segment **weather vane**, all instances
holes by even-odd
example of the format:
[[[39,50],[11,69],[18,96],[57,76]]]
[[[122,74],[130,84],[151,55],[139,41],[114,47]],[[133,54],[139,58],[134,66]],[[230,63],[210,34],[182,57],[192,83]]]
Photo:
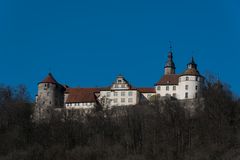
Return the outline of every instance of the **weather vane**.
[[[172,45],[172,41],[169,40],[169,44],[170,50],[171,52],[173,48]]]

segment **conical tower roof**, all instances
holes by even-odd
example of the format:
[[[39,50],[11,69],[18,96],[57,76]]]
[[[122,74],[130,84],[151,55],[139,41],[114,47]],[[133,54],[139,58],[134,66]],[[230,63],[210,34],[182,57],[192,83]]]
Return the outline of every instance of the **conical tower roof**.
[[[40,83],[47,83],[58,84],[58,83],[55,79],[51,73],[49,73],[46,78],[41,81]]]

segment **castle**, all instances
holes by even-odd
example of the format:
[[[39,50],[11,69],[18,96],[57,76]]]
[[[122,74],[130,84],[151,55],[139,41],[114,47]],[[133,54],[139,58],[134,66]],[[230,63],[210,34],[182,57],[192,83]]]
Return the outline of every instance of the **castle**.
[[[81,87],[73,88],[66,86],[68,85],[63,85],[57,82],[50,72],[45,79],[38,83],[38,93],[36,97],[36,102],[37,106],[40,106],[40,109],[49,108],[82,109],[91,109],[98,105],[103,107],[124,106],[130,106],[138,104],[144,102],[150,101],[151,97],[157,96],[158,97],[172,97],[179,100],[190,100],[195,99],[201,96],[201,92],[204,82],[204,78],[199,72],[193,58],[191,60],[187,65],[186,70],[180,74],[176,74],[175,71],[176,67],[173,61],[173,55],[172,51],[169,51],[167,60],[164,67],[164,75],[160,79],[155,85],[154,87],[148,88],[137,88],[133,86],[121,75],[117,76],[115,81],[113,82],[111,86],[106,87],[92,88],[79,88]]]

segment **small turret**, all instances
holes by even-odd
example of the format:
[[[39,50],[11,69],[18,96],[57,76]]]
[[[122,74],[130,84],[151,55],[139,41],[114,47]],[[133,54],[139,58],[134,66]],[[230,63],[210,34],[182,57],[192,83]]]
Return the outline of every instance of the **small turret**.
[[[195,62],[193,56],[190,63],[188,63],[187,68],[190,69],[196,69],[197,71],[197,64]]]
[[[200,74],[197,68],[197,64],[195,62],[193,56],[191,60],[187,65],[187,68],[183,74],[188,75],[193,75],[197,76],[200,75]]]

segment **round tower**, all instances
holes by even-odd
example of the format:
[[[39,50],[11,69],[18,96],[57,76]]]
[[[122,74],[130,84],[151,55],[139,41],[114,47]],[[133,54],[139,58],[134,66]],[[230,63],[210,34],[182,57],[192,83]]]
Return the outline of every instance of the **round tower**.
[[[165,62],[164,70],[164,74],[167,75],[171,74],[175,74],[175,69],[176,69],[175,65],[173,61],[173,57],[171,49],[168,53],[168,59],[166,63]]]
[[[34,110],[33,119],[36,121],[46,119],[44,120],[48,120],[50,117],[53,110],[53,109],[61,107],[65,106],[64,105],[64,92],[65,88],[55,80],[55,79],[51,73],[49,73],[45,79],[38,83],[38,93],[36,97],[36,105]]]
[[[197,68],[197,64],[194,62],[194,58],[192,56],[191,62],[187,64],[187,68],[184,73],[180,75],[179,80],[179,99],[190,99],[199,98],[200,96],[203,83],[204,79],[203,76],[201,76]]]
[[[42,108],[56,108],[63,107],[64,105],[64,87],[56,81],[52,74],[50,72],[45,79],[38,83],[38,93],[36,101],[37,101],[37,105],[41,107]]]

